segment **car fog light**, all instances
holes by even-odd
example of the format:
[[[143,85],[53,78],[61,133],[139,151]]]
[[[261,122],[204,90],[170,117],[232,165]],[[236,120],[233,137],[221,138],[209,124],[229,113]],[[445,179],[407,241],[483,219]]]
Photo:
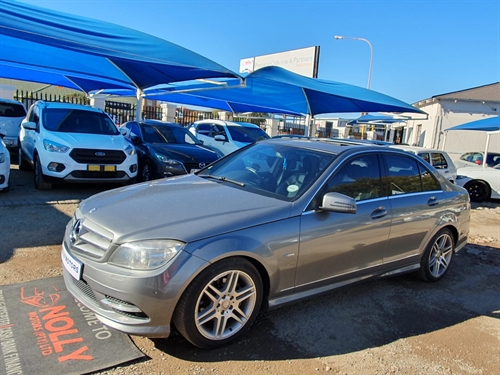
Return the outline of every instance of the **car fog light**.
[[[48,166],[48,170],[54,172],[62,172],[65,168],[66,167],[62,164],[54,162],[50,162]]]
[[[136,172],[138,168],[137,169],[137,164],[132,164],[134,165],[131,165],[129,169],[131,173],[135,173]]]

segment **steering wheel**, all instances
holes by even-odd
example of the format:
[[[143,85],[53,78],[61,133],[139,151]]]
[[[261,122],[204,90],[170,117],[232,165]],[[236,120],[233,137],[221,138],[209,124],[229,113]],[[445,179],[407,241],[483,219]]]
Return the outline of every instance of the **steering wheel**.
[[[264,182],[262,178],[254,168],[250,167],[246,167],[245,170],[246,171],[251,173],[252,179],[247,181],[248,183],[257,186],[261,186],[263,183]]]

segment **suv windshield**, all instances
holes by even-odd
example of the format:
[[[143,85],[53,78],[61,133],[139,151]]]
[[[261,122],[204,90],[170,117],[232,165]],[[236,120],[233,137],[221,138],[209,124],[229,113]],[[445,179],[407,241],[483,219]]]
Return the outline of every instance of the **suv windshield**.
[[[21,104],[18,104],[0,101],[0,117],[6,117],[13,118],[24,117],[26,116],[26,112],[24,108]]]
[[[105,135],[117,135],[119,132],[116,126],[110,118],[104,113],[78,109],[56,108],[46,108],[43,112],[43,125],[47,130],[59,132],[96,134]]]
[[[252,143],[261,140],[265,139],[270,138],[262,129],[258,128],[249,127],[241,126],[234,126],[228,125],[227,127],[230,134],[233,140],[239,142]]]
[[[198,139],[194,137],[191,133],[184,128],[180,127],[157,125],[159,126],[151,125],[143,125],[142,130],[144,137],[144,141],[150,143],[160,143],[183,144],[201,144]]]

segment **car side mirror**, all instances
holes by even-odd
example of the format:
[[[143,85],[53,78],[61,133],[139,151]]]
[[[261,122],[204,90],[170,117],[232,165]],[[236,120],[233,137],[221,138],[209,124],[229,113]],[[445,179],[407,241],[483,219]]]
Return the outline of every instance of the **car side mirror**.
[[[482,164],[480,160],[476,160],[475,163],[475,164],[480,165]]]
[[[37,126],[36,127],[36,123],[29,121],[27,121],[22,123],[22,127],[29,130],[36,130]]]
[[[138,145],[142,143],[141,138],[138,136],[132,133],[130,133],[130,138],[132,142],[134,145]]]
[[[347,213],[355,214],[357,211],[357,207],[356,202],[354,199],[343,194],[331,192],[327,193],[323,196],[322,206],[318,207],[322,210],[330,212]]]
[[[214,140],[217,141],[223,142],[227,142],[227,137],[221,134],[217,134],[219,135],[215,135]]]

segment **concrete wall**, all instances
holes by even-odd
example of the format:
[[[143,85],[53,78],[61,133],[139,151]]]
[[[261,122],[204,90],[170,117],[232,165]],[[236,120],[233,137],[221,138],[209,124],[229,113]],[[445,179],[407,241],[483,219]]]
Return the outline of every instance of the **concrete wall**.
[[[428,120],[410,120],[407,125],[405,143],[430,148],[436,148],[441,149],[444,141],[444,131],[454,126],[481,119],[493,116],[497,116],[500,111],[500,102],[485,102],[462,100],[435,100],[419,108],[429,114]],[[476,131],[449,131],[446,136],[445,149],[452,157],[457,157],[466,152],[471,151],[484,151],[486,140],[486,132]],[[496,134],[491,136],[489,150],[493,152],[500,152],[500,134]]]

